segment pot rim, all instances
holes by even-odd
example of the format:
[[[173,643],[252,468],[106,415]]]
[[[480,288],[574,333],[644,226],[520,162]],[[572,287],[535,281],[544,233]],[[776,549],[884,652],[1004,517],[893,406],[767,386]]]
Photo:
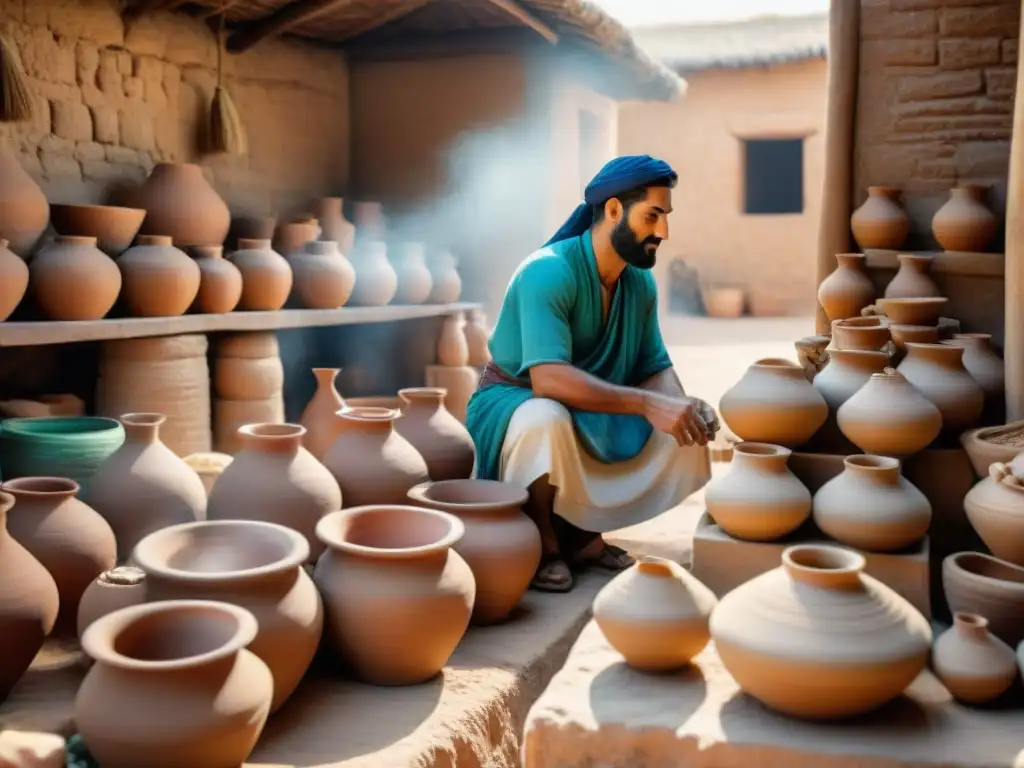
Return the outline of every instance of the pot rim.
[[[498,511],[512,507],[521,508],[529,499],[529,491],[515,484],[494,480],[470,478],[461,478],[438,481],[425,481],[408,490],[407,495],[410,500],[452,513],[477,511],[481,512]],[[460,485],[479,487],[504,488],[509,490],[509,498],[501,501],[485,502],[456,502],[439,500],[428,496],[429,492],[436,488],[451,488]]]
[[[395,421],[403,415],[401,409],[378,406],[350,406],[347,401],[334,415],[360,423],[387,423]]]
[[[418,557],[452,548],[465,534],[465,524],[456,516],[446,512],[418,506],[393,504],[375,504],[348,508],[329,513],[319,520],[316,527],[316,537],[331,549],[338,550],[345,553],[383,559],[405,559]],[[431,516],[448,524],[449,528],[448,532],[438,540],[421,546],[386,548],[369,546],[346,541],[338,530],[340,526],[349,521],[362,516],[375,514],[392,510]]]
[[[415,401],[437,402],[443,404],[444,400],[448,393],[446,388],[442,387],[432,387],[425,386],[421,387],[411,387],[400,389],[396,393],[404,402],[409,403]]]
[[[943,568],[947,567],[954,568],[965,575],[965,577],[993,584],[1013,584],[1024,590],[1024,567],[1015,564],[985,553],[974,551],[961,551],[947,556],[943,561]],[[1019,571],[1022,577],[1020,581],[997,578],[965,568],[961,563],[961,559],[978,559],[992,561],[1000,567],[1004,567],[1012,571]]]
[[[893,470],[901,469],[902,463],[898,458],[878,454],[864,453],[847,455],[844,459],[844,465],[849,468],[850,467],[870,472],[890,472]]]
[[[786,447],[771,443],[756,441],[741,441],[733,445],[733,450],[747,456],[770,457],[783,457],[788,459],[792,454],[792,450]]]
[[[26,476],[10,479],[0,483],[0,490],[12,496],[16,501],[19,496],[36,499],[76,496],[80,490],[80,484],[73,479],[56,476],[40,476]]]

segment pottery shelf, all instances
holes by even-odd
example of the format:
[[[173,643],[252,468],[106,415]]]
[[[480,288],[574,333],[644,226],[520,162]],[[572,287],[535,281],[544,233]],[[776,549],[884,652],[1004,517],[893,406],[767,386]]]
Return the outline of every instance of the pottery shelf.
[[[1001,253],[989,253],[901,250],[882,250],[866,249],[864,252],[867,258],[866,265],[869,269],[891,269],[896,271],[899,267],[898,254],[902,253],[933,256],[934,260],[930,268],[933,273],[953,275],[1002,278],[1004,276],[1005,256]]]

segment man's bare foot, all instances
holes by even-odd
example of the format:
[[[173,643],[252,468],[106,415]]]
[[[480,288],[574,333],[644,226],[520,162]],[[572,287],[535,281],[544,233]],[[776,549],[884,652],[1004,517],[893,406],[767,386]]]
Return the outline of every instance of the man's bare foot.
[[[543,557],[530,586],[533,590],[562,593],[569,592],[573,587],[574,581],[570,568],[559,553],[550,553]]]
[[[616,572],[622,571],[631,566],[637,561],[624,550],[605,542],[602,537],[598,537],[580,552],[575,562],[585,566],[592,565],[601,569]]]

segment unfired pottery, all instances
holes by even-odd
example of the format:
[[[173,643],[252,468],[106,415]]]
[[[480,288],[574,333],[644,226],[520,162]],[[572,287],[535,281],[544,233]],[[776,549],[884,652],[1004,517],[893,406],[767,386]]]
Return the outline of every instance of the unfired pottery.
[[[888,284],[884,292],[884,298],[929,298],[943,296],[938,286],[928,273],[935,258],[931,255],[919,254],[898,254],[899,269],[896,275]]]
[[[462,289],[462,282],[457,267],[457,259],[448,251],[438,251],[433,254],[428,263],[432,278],[432,289],[428,299],[429,303],[438,304],[453,303],[459,300]]]
[[[51,204],[50,209],[51,223],[55,232],[61,235],[97,237],[97,246],[105,253],[113,258],[118,257],[130,247],[142,224],[147,212],[143,209],[101,205],[73,205]]]
[[[337,421],[334,415],[346,404],[334,385],[341,368],[313,368],[312,372],[316,380],[317,386],[313,396],[307,404],[300,417],[300,422],[306,430],[302,443],[318,460],[322,460],[335,439],[337,432]]]
[[[145,574],[140,568],[133,566],[119,566],[102,573],[94,579],[84,591],[79,604],[76,624],[79,639],[90,625],[100,618],[123,608],[141,604],[146,601],[146,591]]]
[[[971,488],[964,499],[964,509],[970,523],[984,543],[996,557],[1024,567],[1024,481],[1014,475],[1007,464],[995,463],[990,467],[989,475]]]
[[[948,303],[948,297],[928,297],[926,298],[880,298],[877,304],[889,319],[891,323],[903,325],[924,326],[937,326],[942,312]]]
[[[837,254],[838,268],[821,282],[817,294],[819,303],[830,321],[860,316],[862,309],[871,304],[875,296],[874,286],[865,270],[866,257],[862,254]]]
[[[393,301],[397,304],[408,304],[415,305],[424,303],[430,295],[432,288],[432,277],[425,260],[426,248],[422,243],[406,242],[400,246],[395,258],[395,268],[398,279],[398,287]]]
[[[975,475],[980,478],[987,477],[990,465],[996,462],[1010,463],[1024,448],[1024,420],[998,426],[969,430],[961,434],[960,441],[970,459]]]
[[[909,228],[909,218],[899,202],[901,190],[892,187],[872,186],[868,188],[868,198],[851,215],[851,228],[855,239],[860,249],[895,249],[900,247],[906,239]]]
[[[463,313],[460,312],[444,317],[438,339],[437,350],[438,365],[453,367],[469,365],[469,348],[464,330],[465,318]]]
[[[294,276],[294,289],[303,307],[313,309],[335,309],[343,306],[350,300],[357,276],[352,265],[334,241],[313,240],[305,242],[299,251],[288,253],[288,260]]]
[[[25,262],[9,248],[9,241],[0,238],[0,322],[6,320],[14,311],[24,297],[29,283],[29,269]]]
[[[343,253],[350,252],[354,244],[355,226],[344,217],[344,201],[342,197],[326,197],[317,201],[314,212],[321,228],[320,239],[324,241],[335,241]]]
[[[984,392],[978,382],[968,373],[963,364],[964,351],[962,347],[939,344],[906,343],[905,347],[907,355],[896,370],[940,410],[943,422],[943,429],[958,433],[975,425],[982,414],[985,402]]]
[[[950,189],[950,198],[935,214],[932,221],[932,231],[937,242],[947,251],[984,252],[991,243],[998,229],[998,219],[985,205],[977,192],[985,190],[966,186],[959,186]]]
[[[936,674],[952,695],[959,701],[970,704],[979,704],[993,700],[1007,691],[1019,675],[1016,653],[1007,644],[989,632],[987,619],[976,614],[959,612],[954,614],[954,625],[936,639],[932,653],[932,666]]]
[[[218,314],[234,311],[241,298],[243,285],[241,273],[234,264],[223,258],[223,246],[194,246],[190,250],[200,270],[201,275],[199,288],[192,309],[195,313]]]
[[[973,613],[985,616],[989,623],[989,630],[1012,647],[1016,647],[1024,638],[1024,568],[989,555],[977,552],[959,552],[946,557],[942,564],[942,587],[951,611]]]
[[[36,253],[29,265],[31,288],[44,313],[52,320],[98,320],[106,316],[116,302],[122,286],[121,272],[113,261],[96,247],[96,238],[60,236]]]
[[[387,245],[381,241],[358,241],[353,251],[352,263],[356,271],[356,282],[350,299],[352,304],[358,306],[383,306],[392,302],[398,289],[398,276],[388,259]]]
[[[488,344],[490,332],[486,325],[486,319],[482,311],[478,309],[469,310],[467,321],[463,329],[468,351],[468,364],[477,367],[485,367],[492,358]]]
[[[939,329],[935,326],[905,325],[891,322],[888,327],[892,341],[901,352],[905,353],[905,346],[907,342],[918,343],[939,343]]]
[[[938,408],[913,386],[896,370],[888,368],[881,373],[872,374],[867,383],[841,405],[837,413],[837,422],[842,433],[865,453],[898,457],[909,456],[926,447],[938,436],[942,426],[942,415]]]
[[[473,440],[465,426],[447,411],[444,404],[446,391],[440,388],[418,387],[399,390],[398,395],[404,402],[402,418],[396,422],[396,429],[419,453],[426,463],[430,479],[437,481],[468,478],[472,472],[475,461],[475,449]]]
[[[143,234],[170,236],[178,248],[196,245],[223,245],[230,226],[230,214],[227,206],[207,180],[200,166],[193,164],[158,163],[146,181],[135,193],[133,203],[148,212],[139,231]]]
[[[836,414],[843,403],[859,391],[870,379],[873,374],[882,372],[888,364],[888,356],[883,352],[837,349],[830,351],[828,364],[815,376],[812,385],[824,398],[829,408],[829,415],[826,422],[815,435],[815,443],[824,447],[847,448],[850,444],[838,427]]]
[[[261,240],[239,239],[238,248],[230,257],[231,262],[239,269],[243,279],[243,290],[238,306],[238,310],[259,311],[273,311],[281,309],[287,300],[293,285],[293,275],[291,267],[285,258],[271,248],[271,240]]]
[[[842,350],[859,350],[875,352],[883,350],[890,339],[890,333],[887,325],[882,324],[878,318],[859,317],[833,321],[831,325],[833,334],[834,348]]]
[[[173,246],[170,236],[140,235],[135,245],[127,250],[117,261],[122,275],[122,297],[128,310],[132,315],[142,317],[171,317],[183,315],[195,299],[200,286],[201,274],[199,266],[186,253]]]
[[[23,259],[29,257],[48,226],[50,215],[49,205],[42,190],[25,170],[14,153],[0,146],[0,237],[9,241],[11,250]]]
[[[943,345],[963,347],[963,366],[982,389],[987,400],[996,400],[1004,397],[1005,385],[1005,363],[993,350],[991,344],[991,334],[981,333],[960,333],[953,335],[952,339],[942,341]]]

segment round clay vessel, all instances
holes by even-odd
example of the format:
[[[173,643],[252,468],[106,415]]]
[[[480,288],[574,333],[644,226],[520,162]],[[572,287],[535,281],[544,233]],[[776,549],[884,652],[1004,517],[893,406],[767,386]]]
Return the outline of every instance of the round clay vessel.
[[[938,408],[916,388],[899,372],[887,367],[884,372],[872,374],[868,382],[842,404],[837,413],[837,422],[842,433],[865,453],[901,457],[911,455],[926,447],[938,436],[942,426],[942,415]]]
[[[868,190],[868,196],[864,203],[854,211],[851,217],[851,228],[855,239],[860,249],[881,249],[892,250],[900,247],[906,239],[909,229],[909,218],[899,203],[901,191],[895,188],[878,186],[870,186]]]
[[[201,277],[198,291],[191,311],[207,314],[220,314],[233,311],[237,306],[241,298],[243,285],[241,273],[233,263],[223,259],[223,246],[193,246],[190,250],[200,270]]]
[[[926,666],[932,640],[931,625],[907,600],[879,581],[864,573],[865,557],[845,548],[812,544],[789,547],[782,554],[782,566],[748,581],[723,597],[710,620],[710,633],[725,667],[743,691],[774,709],[794,717],[813,719],[847,718],[871,711],[901,694]]]
[[[675,562],[659,558],[643,557],[636,564],[619,574],[603,587],[594,600],[592,611],[595,621],[610,644],[622,655],[629,667],[652,672],[671,671],[685,666],[704,649],[710,639],[709,618],[718,601],[710,590]]]
[[[1006,425],[969,430],[961,434],[960,441],[970,459],[975,475],[980,478],[988,477],[989,466],[996,462],[1009,463],[1024,449],[1024,421],[1017,421]]]
[[[118,257],[130,247],[138,232],[147,213],[143,209],[100,205],[73,205],[51,204],[50,209],[51,223],[55,231],[60,235],[96,237],[98,247],[105,253],[113,258]]]
[[[932,667],[938,677],[956,700],[970,704],[979,704],[993,700],[1007,691],[1019,675],[1016,653],[1007,644],[989,632],[987,619],[976,614],[957,612],[954,616],[953,626],[938,637],[932,650]]]
[[[294,289],[303,307],[313,309],[334,309],[344,306],[349,300],[355,284],[356,274],[352,265],[339,249],[337,242],[312,240],[304,243],[301,251],[289,254],[288,258],[294,277]]]
[[[824,399],[807,380],[800,366],[785,359],[765,358],[751,365],[741,379],[720,398],[720,413],[735,434],[745,441],[769,443],[790,447],[797,447],[807,442],[828,418],[828,407]]]
[[[835,348],[842,350],[859,350],[875,352],[882,350],[891,338],[888,326],[880,323],[877,318],[851,318],[831,322]]]
[[[239,239],[238,249],[231,255],[230,260],[240,271],[243,281],[242,295],[237,308],[241,310],[256,311],[275,311],[281,309],[287,300],[293,286],[293,271],[287,260],[272,249],[270,240],[261,240]]]
[[[877,304],[893,324],[920,326],[937,326],[940,317],[948,302],[948,298],[942,297],[931,297],[929,298],[887,298],[879,299]]]
[[[334,415],[346,404],[334,385],[341,368],[313,368],[312,371],[317,383],[316,391],[301,414],[300,423],[306,430],[302,443],[318,460],[322,460],[337,436],[337,421]]]
[[[989,555],[976,552],[961,552],[947,556],[942,562],[942,578],[943,590],[951,611],[973,613],[985,616],[989,623],[989,630],[1012,647],[1016,647],[1024,638],[1024,568]]]
[[[317,526],[317,534],[327,548],[315,567],[314,578],[324,600],[328,635],[334,648],[359,680],[375,685],[411,685],[426,682],[442,671],[468,627],[477,591],[471,569],[453,548],[464,535],[464,524],[456,517],[436,510],[400,505],[371,505],[338,511],[325,516]]]
[[[712,479],[706,487],[705,500],[708,512],[718,526],[726,533],[737,538],[750,541],[774,541],[799,528],[811,515],[811,493],[787,467],[787,462],[792,452],[788,448],[762,443],[741,442],[734,446],[733,458],[728,473]]]
[[[429,261],[429,267],[432,278],[432,289],[427,301],[434,304],[455,303],[461,295],[462,285],[461,278],[457,270],[457,262],[454,256],[445,250],[435,253]]]
[[[898,254],[899,269],[896,275],[887,285],[883,297],[892,299],[905,298],[926,298],[941,297],[942,294],[938,286],[928,273],[935,258],[931,255],[917,254]]]
[[[186,253],[174,247],[170,236],[140,235],[135,245],[127,250],[117,261],[122,275],[122,296],[131,315],[142,317],[170,317],[183,315],[195,299],[200,286],[201,274],[199,266]]]
[[[353,262],[356,272],[356,281],[351,297],[351,303],[357,306],[384,306],[393,301],[398,288],[398,276],[388,259],[387,246],[383,241],[367,241],[357,245],[353,251]]]
[[[472,616],[473,624],[491,624],[505,620],[519,602],[531,582],[541,559],[541,539],[537,527],[522,509],[528,498],[527,490],[513,484],[481,479],[456,479],[422,483],[409,490],[408,497],[415,504],[449,513],[459,518],[465,526],[465,533],[453,547],[472,569],[476,587],[476,596]]]
[[[272,246],[275,251],[282,254],[289,254],[302,251],[304,246],[308,242],[318,240],[321,231],[317,220],[309,216],[301,216],[288,222],[280,222],[277,226],[272,241]]]
[[[395,268],[398,279],[398,287],[393,301],[397,304],[408,304],[415,305],[424,303],[430,295],[432,288],[432,277],[425,260],[426,254],[426,247],[421,243],[407,242],[400,245],[395,262]]]
[[[492,358],[488,345],[490,332],[486,326],[485,316],[481,310],[473,309],[468,314],[468,319],[463,329],[468,351],[468,364],[477,367],[485,367]]]
[[[979,198],[978,191],[967,186],[959,186],[950,189],[950,198],[935,214],[932,221],[932,231],[937,242],[947,251],[984,252],[992,242],[998,228],[998,219],[984,204]]]
[[[148,211],[139,231],[143,234],[170,236],[178,248],[196,245],[223,245],[231,223],[228,207],[207,180],[200,166],[193,164],[158,163],[146,181],[136,192],[133,201],[136,207]]]
[[[146,574],[148,600],[215,600],[239,606],[251,612],[257,619],[259,630],[247,648],[267,664],[275,680],[271,712],[276,711],[293,693],[312,661],[323,631],[323,608],[319,593],[303,566],[309,558],[309,545],[304,536],[289,528],[272,523],[243,520],[224,520],[199,522],[168,527],[150,534],[136,547],[134,559]]]
[[[892,323],[888,326],[891,339],[898,349],[905,352],[905,346],[907,342],[918,343],[939,343],[939,329],[935,326],[929,326],[907,325]]]
[[[98,619],[119,609],[141,604],[146,601],[146,591],[145,574],[140,568],[133,566],[119,566],[102,573],[94,579],[84,591],[79,604],[76,624],[79,639],[90,625]]]
[[[414,486],[430,480],[427,465],[422,455],[393,427],[402,414],[398,410],[378,407],[347,407],[337,412],[337,438],[322,460],[340,485],[347,507],[375,504],[407,504],[407,492]]]
[[[822,396],[828,405],[829,413],[828,419],[815,436],[815,443],[825,446],[848,448],[850,444],[838,427],[836,415],[839,408],[868,382],[873,374],[882,372],[888,364],[888,356],[883,352],[838,349],[830,351],[828,363],[814,378],[812,385]]]
[[[126,562],[138,542],[152,531],[171,525],[203,519],[207,505],[205,488],[197,473],[160,440],[159,428],[167,419],[161,413],[124,414],[120,420],[125,432],[125,441],[100,467],[89,483],[89,503],[110,524],[117,541],[118,562]]]
[[[398,394],[404,402],[403,417],[396,422],[395,428],[420,454],[426,463],[430,479],[437,481],[468,478],[471,474],[475,463],[475,449],[473,440],[465,426],[446,410],[444,402],[447,392],[442,388],[418,387],[399,390]]]
[[[46,229],[50,218],[50,208],[44,193],[23,167],[14,153],[0,146],[0,237],[9,241],[11,250],[24,259],[30,256]]]
[[[115,263],[96,247],[96,238],[60,236],[36,253],[29,265],[31,288],[44,313],[52,320],[98,320],[106,316],[118,298],[122,284],[121,272]]]
[[[317,201],[314,212],[321,228],[320,238],[324,241],[333,241],[337,243],[342,252],[350,252],[354,244],[355,226],[344,217],[344,199],[340,197],[326,197]]]
[[[952,432],[960,432],[975,425],[982,413],[985,402],[984,391],[963,366],[964,351],[962,347],[939,344],[906,343],[907,355],[896,370],[938,408],[942,416],[943,428]]]
[[[964,507],[968,520],[993,555],[1014,564],[1024,566],[1024,481],[1014,476],[1008,464],[996,463],[990,467],[989,475],[971,488],[964,499]]]
[[[854,455],[844,458],[844,471],[821,486],[813,497],[813,519],[820,530],[837,541],[863,551],[890,552],[906,548],[920,541],[927,532],[932,518],[931,504],[922,492],[902,476],[900,461],[887,456]]]
[[[469,351],[468,342],[464,331],[465,319],[463,313],[459,312],[445,317],[442,324],[438,339],[437,352],[438,365],[453,367],[469,365]]]
[[[59,595],[59,611],[53,633],[63,637],[75,637],[79,604],[86,589],[97,576],[115,565],[117,550],[114,532],[105,520],[90,507],[78,499],[79,484],[72,480],[54,477],[28,477],[9,480],[0,485],[0,489],[14,497],[16,504],[7,514],[8,533],[27,549],[48,571],[56,583]]]
[[[82,648],[96,661],[79,687],[74,706],[73,719],[93,759],[104,768],[136,768],[153,765],[216,768],[242,765],[254,749],[269,714],[274,681],[265,663],[245,648],[258,635],[257,619],[248,611],[226,603],[199,600],[155,602],[124,608],[98,619],[83,633]]]
[[[0,238],[0,322],[6,320],[14,311],[24,297],[29,283],[29,268],[22,259],[9,249],[9,241]]]
[[[874,285],[865,270],[866,257],[862,254],[837,254],[838,267],[820,284],[817,295],[819,303],[830,321],[860,316],[862,308],[871,304],[875,296]]]
[[[991,334],[981,333],[960,333],[940,343],[945,345],[962,347],[964,351],[963,356],[963,366],[971,376],[981,387],[987,399],[1001,399],[1005,391],[1005,366],[1003,361],[993,350],[991,344]]]

